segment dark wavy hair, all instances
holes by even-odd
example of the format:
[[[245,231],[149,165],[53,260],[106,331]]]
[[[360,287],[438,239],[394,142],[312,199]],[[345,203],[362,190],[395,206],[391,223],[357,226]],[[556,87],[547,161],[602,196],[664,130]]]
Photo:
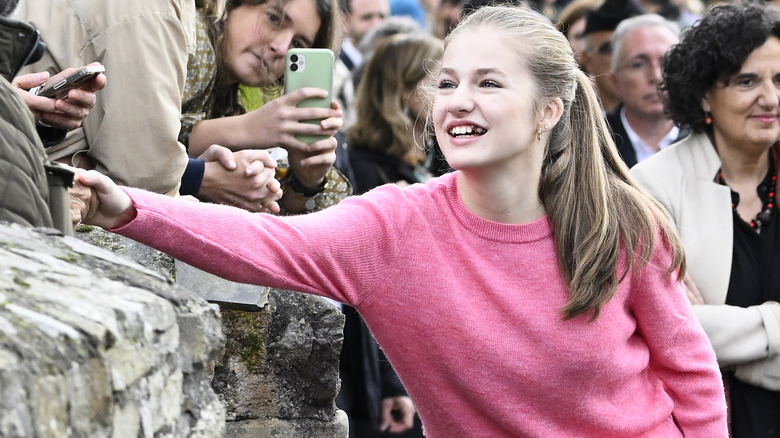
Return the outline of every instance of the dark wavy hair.
[[[696,132],[704,132],[707,126],[704,122],[705,115],[701,102],[706,93],[719,83],[728,84],[731,76],[738,72],[749,55],[772,36],[780,38],[780,10],[764,6],[760,3],[744,1],[720,4],[711,8],[700,21],[682,32],[680,43],[672,47],[664,59],[662,88],[665,110],[671,119],[678,125],[689,128]]]

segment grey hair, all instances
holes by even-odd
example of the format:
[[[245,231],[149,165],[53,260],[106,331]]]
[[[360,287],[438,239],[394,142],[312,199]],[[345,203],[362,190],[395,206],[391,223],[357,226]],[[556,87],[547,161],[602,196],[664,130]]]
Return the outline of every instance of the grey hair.
[[[622,20],[614,31],[611,44],[612,45],[611,68],[614,71],[618,69],[621,60],[620,55],[622,45],[627,34],[632,31],[641,28],[655,26],[665,28],[675,35],[679,36],[680,32],[680,28],[678,24],[663,17],[657,14],[643,14]]]
[[[0,16],[7,17],[11,15],[15,10],[20,0],[0,0]]]

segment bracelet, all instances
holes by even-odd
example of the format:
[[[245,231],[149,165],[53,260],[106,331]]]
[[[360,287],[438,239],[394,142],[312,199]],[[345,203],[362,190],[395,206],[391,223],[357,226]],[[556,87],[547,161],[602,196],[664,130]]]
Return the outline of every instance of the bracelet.
[[[301,197],[313,197],[325,191],[327,187],[327,178],[324,178],[321,184],[315,187],[311,187],[305,186],[292,174],[288,180],[288,184],[290,188],[297,195]]]

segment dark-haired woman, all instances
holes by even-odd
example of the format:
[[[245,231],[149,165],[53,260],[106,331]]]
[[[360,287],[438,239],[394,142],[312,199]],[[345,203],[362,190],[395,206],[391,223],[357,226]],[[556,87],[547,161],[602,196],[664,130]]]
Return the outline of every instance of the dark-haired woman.
[[[677,124],[692,128],[694,135],[632,168],[632,173],[669,211],[680,232],[687,255],[689,272],[685,282],[696,314],[713,345],[728,386],[733,437],[771,437],[780,434],[780,280],[780,221],[777,210],[778,139],[780,135],[780,16],[774,10],[752,3],[735,3],[716,6],[696,25],[684,33],[681,42],[668,53],[664,63],[663,86],[666,109]]]

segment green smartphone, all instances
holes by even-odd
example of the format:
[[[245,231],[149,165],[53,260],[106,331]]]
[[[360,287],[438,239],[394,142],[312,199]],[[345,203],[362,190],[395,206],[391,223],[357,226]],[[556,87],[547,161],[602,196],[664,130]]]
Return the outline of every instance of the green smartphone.
[[[287,94],[301,88],[312,87],[323,89],[328,92],[328,96],[324,98],[305,99],[299,103],[297,107],[314,107],[331,108],[334,66],[335,57],[331,50],[320,48],[294,48],[287,52],[285,61],[284,84],[284,93]],[[309,144],[329,137],[322,135],[299,135],[296,137]],[[301,122],[319,125],[322,119],[309,119]]]

